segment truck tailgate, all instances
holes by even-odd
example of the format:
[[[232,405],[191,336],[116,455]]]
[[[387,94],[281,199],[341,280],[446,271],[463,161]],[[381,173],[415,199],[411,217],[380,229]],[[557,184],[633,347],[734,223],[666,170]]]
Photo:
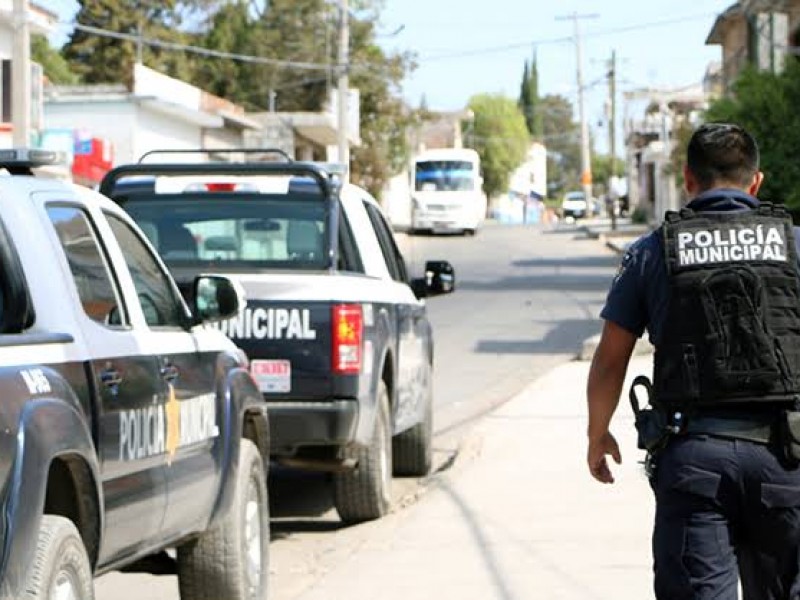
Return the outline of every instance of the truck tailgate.
[[[307,302],[299,301],[287,302],[251,299],[238,318],[218,324],[220,328],[248,355],[251,363],[251,371],[261,390],[268,399],[324,400],[333,394],[331,367],[331,338],[330,334],[331,302]]]
[[[221,272],[242,284],[247,298],[247,305],[237,318],[214,325],[228,335],[247,355],[251,362],[251,370],[267,400],[294,401],[317,401],[352,398],[358,398],[359,375],[334,374],[332,370],[332,313],[334,305],[363,302],[364,288],[369,288],[376,283],[363,276],[324,271],[312,273],[272,272],[253,275],[229,272]],[[182,283],[182,291],[187,292],[188,277],[181,277],[180,269],[174,269]]]

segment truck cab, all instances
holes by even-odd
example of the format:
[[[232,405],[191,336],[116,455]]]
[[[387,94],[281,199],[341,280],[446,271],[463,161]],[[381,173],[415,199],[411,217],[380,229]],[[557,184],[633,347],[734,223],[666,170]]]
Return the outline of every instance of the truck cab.
[[[0,288],[0,384],[4,399],[0,408],[0,466],[3,546],[0,564],[0,596],[17,598],[92,597],[92,577],[111,570],[133,567],[151,555],[174,547],[182,599],[206,597],[197,582],[227,598],[266,597],[269,524],[265,471],[269,453],[269,427],[266,410],[241,350],[208,324],[236,315],[245,301],[240,286],[226,277],[199,274],[191,282],[193,300],[187,304],[153,246],[130,217],[110,200],[86,188],[33,175],[36,168],[53,160],[52,152],[13,150],[0,153],[0,251],[4,276]],[[248,529],[255,532],[249,549],[264,557],[247,569],[241,555],[223,559],[231,573],[225,577],[208,568],[208,558],[234,537],[240,540]],[[251,522],[243,517],[249,506]]]

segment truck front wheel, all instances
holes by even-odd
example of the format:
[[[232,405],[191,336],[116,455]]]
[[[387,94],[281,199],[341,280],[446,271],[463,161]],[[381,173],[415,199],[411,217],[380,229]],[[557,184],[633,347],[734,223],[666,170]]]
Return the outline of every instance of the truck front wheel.
[[[24,600],[50,600],[54,598],[89,600],[94,599],[93,576],[86,550],[80,535],[72,521],[64,517],[53,515],[43,515],[39,531],[35,556],[25,588]]]
[[[392,457],[391,426],[389,408],[388,392],[385,382],[379,381],[377,393],[377,413],[375,425],[370,443],[366,446],[348,448],[345,452],[345,457],[356,459],[357,465],[353,471],[334,474],[334,503],[341,520],[347,523],[355,523],[380,518],[389,512],[391,497]]]
[[[179,587],[181,600],[263,600],[267,598],[269,534],[269,512],[265,471],[262,459],[256,447],[250,440],[242,439],[236,479],[233,504],[225,518],[214,527],[197,538],[184,544],[177,549]]]

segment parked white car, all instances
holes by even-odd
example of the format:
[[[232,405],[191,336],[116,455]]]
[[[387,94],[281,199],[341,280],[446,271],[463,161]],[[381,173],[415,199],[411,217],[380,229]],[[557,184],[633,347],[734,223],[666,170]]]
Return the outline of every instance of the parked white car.
[[[562,217],[566,218],[571,217],[575,219],[586,217],[590,211],[586,199],[584,191],[569,191],[564,196],[561,207]]]

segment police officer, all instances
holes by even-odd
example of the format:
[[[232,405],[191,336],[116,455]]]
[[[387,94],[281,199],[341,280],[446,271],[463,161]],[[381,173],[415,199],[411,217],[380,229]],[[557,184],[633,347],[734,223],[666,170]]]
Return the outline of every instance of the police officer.
[[[800,467],[800,413],[796,412],[800,389],[800,281],[793,228],[783,209],[755,199],[763,179],[756,142],[743,128],[732,124],[710,123],[697,128],[690,141],[684,171],[686,191],[693,199],[679,213],[667,213],[662,227],[637,241],[624,256],[602,312],[605,326],[588,376],[588,465],[591,475],[602,483],[614,483],[606,455],[621,463],[620,449],[609,429],[636,339],[646,331],[655,347],[652,410],[639,412],[640,447],[650,448],[654,467],[649,473],[656,504],[653,546],[656,597],[660,600],[736,599],[739,579],[746,600],[800,599]]]

